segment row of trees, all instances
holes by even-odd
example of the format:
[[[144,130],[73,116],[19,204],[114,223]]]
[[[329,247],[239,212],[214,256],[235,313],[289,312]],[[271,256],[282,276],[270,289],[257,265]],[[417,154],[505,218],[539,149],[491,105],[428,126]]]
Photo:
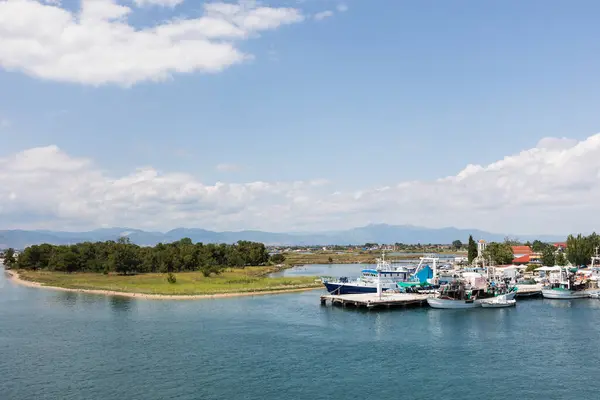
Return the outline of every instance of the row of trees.
[[[27,247],[16,259],[8,259],[5,253],[5,265],[10,268],[72,272],[80,271],[109,273],[114,272],[122,274],[155,272],[170,273],[185,271],[201,271],[206,277],[213,273],[217,274],[227,267],[239,267],[265,265],[271,259],[263,243],[240,241],[234,244],[211,244],[193,243],[188,237],[169,244],[159,244],[153,247],[142,247],[131,243],[128,238],[121,238],[117,241],[97,242],[96,243],[86,242],[73,245],[56,245],[44,244]],[[276,261],[283,262],[279,256]]]

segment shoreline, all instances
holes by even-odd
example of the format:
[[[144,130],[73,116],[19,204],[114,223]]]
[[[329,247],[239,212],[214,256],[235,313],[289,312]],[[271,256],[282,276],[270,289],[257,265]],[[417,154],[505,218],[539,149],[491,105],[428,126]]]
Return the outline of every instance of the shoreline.
[[[123,292],[99,289],[84,289],[66,288],[55,286],[46,286],[38,282],[30,281],[22,279],[16,271],[8,270],[3,271],[10,277],[8,278],[18,284],[28,287],[47,289],[62,291],[101,295],[108,296],[117,296],[153,300],[190,300],[213,299],[248,296],[267,295],[289,293],[322,289],[319,287],[295,288],[276,290],[249,292],[218,293],[214,294],[184,295],[174,295],[152,294],[129,292]]]

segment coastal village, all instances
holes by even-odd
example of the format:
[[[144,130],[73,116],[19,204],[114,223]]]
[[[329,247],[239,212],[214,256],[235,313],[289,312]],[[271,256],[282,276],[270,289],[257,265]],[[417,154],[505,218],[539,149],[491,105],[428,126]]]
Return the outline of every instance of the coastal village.
[[[374,269],[363,269],[361,277],[353,281],[343,278],[331,280],[324,278],[323,282],[329,293],[321,297],[321,303],[326,304],[372,308],[379,307],[403,307],[417,305],[428,305],[434,308],[500,308],[516,306],[516,298],[539,296],[551,299],[600,298],[600,289],[597,283],[600,279],[600,255],[596,246],[588,264],[573,264],[567,260],[568,242],[544,243],[542,252],[537,252],[529,245],[503,245],[510,250],[512,262],[497,263],[489,256],[488,243],[480,239],[476,244],[476,254],[460,255],[442,258],[436,254],[422,255],[418,264],[394,266],[391,262],[385,260],[385,251]],[[543,265],[547,260],[552,260],[551,265]],[[586,242],[580,236],[579,245]]]
[[[597,234],[587,236],[569,236],[568,241],[546,243],[539,241],[522,243],[508,238],[502,243],[470,239],[465,245],[458,239],[450,244],[382,244],[311,246],[267,246],[261,243],[242,241],[232,244],[194,244],[188,237],[168,244],[151,247],[137,246],[123,238],[113,241],[72,245],[33,245],[21,250],[5,249],[0,253],[0,259],[10,269],[9,274],[19,280],[47,286],[64,286],[76,290],[98,290],[121,281],[124,277],[137,275],[141,279],[153,279],[159,286],[147,295],[158,296],[165,294],[183,296],[187,295],[252,294],[281,291],[325,288],[328,293],[320,296],[322,304],[375,308],[419,305],[437,308],[515,307],[517,298],[539,296],[562,299],[599,297],[600,258]],[[356,269],[348,267],[349,276],[310,276],[309,272],[301,276],[284,279],[269,276],[278,271],[314,265],[332,265],[337,264],[357,264]],[[92,277],[101,284],[99,288],[68,283],[76,279],[78,273],[103,272],[105,278]],[[177,279],[196,282],[182,291]],[[160,273],[166,273],[166,284],[162,282]],[[194,271],[201,272],[202,279],[195,278]],[[46,283],[37,281],[50,278],[55,279]]]

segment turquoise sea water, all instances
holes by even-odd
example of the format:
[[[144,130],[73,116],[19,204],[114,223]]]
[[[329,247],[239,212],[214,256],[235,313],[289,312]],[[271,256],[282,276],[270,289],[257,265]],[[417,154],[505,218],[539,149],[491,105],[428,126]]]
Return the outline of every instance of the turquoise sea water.
[[[8,281],[0,270],[0,400],[20,399],[267,399],[434,399],[595,399],[599,397],[600,355],[600,300],[520,300],[515,309],[435,310],[426,308],[376,312],[319,306],[318,291],[277,295],[194,301],[161,301],[99,296],[23,287]]]

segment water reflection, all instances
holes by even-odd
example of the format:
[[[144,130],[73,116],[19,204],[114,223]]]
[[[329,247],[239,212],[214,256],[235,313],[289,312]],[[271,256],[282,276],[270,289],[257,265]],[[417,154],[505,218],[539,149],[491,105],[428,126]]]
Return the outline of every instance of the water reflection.
[[[119,313],[128,312],[133,309],[134,300],[132,298],[124,296],[109,296],[109,303],[112,310]]]
[[[557,299],[548,299],[544,298],[543,303],[544,301],[544,305],[548,305],[554,308],[572,308],[573,304],[573,300]]]
[[[61,304],[61,305],[73,308],[76,304],[77,303],[79,294],[75,292],[69,291],[58,291],[56,294],[55,298],[56,302]]]

